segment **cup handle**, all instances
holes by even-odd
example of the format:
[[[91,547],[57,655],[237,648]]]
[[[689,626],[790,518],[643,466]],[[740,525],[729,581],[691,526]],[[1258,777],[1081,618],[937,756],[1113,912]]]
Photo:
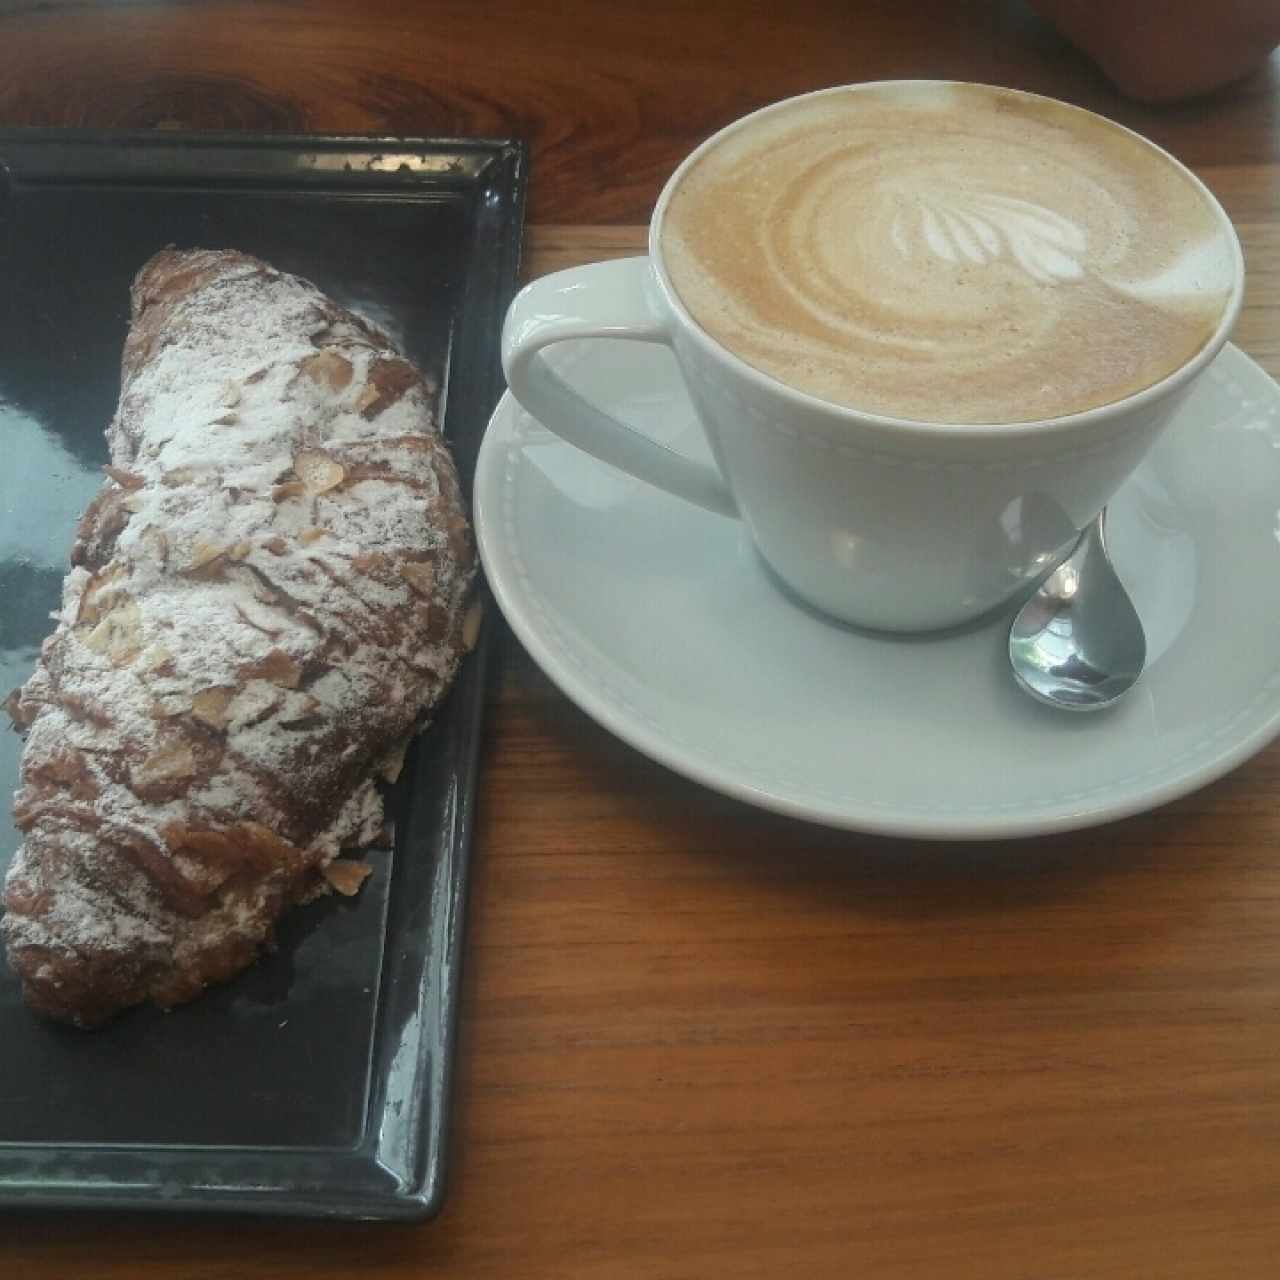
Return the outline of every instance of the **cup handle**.
[[[546,427],[583,451],[639,479],[713,512],[732,517],[739,513],[736,502],[718,470],[688,458],[660,444],[588,402],[552,370],[541,350],[558,342],[596,338],[609,338],[672,345],[668,327],[651,303],[646,288],[650,265],[647,257],[631,257],[564,270],[535,280],[515,297],[507,314],[502,334],[502,360],[507,382],[515,398]]]

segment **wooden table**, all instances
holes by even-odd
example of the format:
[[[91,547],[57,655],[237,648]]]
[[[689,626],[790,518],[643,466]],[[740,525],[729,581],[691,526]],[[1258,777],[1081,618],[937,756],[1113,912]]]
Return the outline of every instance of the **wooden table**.
[[[506,636],[493,683],[471,911],[450,1202],[437,1223],[411,1228],[10,1215],[0,1225],[0,1275],[10,1280],[98,1277],[663,1277],[846,1276],[1057,1280],[1275,1276],[1280,1247],[1280,746],[1213,786],[1161,811],[1083,834],[1000,845],[940,847],[839,834],[762,814],[697,788],[613,740],[558,694]],[[1280,374],[1280,135],[1274,67],[1217,99],[1158,111],[1122,101],[1084,60],[1017,4],[971,0],[793,0],[785,6],[740,3],[396,2],[93,4],[25,11],[0,12],[0,123],[526,135],[534,148],[530,272],[634,248],[663,176],[701,135],[758,103],[823,84],[901,74],[985,79],[1049,92],[1114,115],[1167,145],[1204,175],[1239,223],[1252,275],[1237,341]]]

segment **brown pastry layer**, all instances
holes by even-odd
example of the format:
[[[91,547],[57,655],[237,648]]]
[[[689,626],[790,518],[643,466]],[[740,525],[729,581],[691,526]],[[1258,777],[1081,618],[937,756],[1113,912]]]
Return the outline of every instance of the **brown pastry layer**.
[[[407,740],[446,691],[461,658],[474,555],[454,466],[435,424],[435,391],[380,331],[304,282],[236,251],[164,251],[135,280],[119,407],[109,429],[110,477],[81,520],[56,631],[44,643],[38,668],[8,708],[27,738],[14,813],[25,840],[7,876],[1,931],[31,1007],[87,1027],[135,1003],[178,1004],[253,962],[283,910],[324,888],[326,873],[345,890],[359,880],[329,866],[341,850],[370,842],[383,823],[375,774],[395,775]]]

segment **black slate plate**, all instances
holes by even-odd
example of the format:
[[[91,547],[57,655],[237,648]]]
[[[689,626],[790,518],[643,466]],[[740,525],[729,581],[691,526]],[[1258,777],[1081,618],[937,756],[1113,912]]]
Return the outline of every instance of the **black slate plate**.
[[[473,797],[487,650],[486,636],[392,792],[395,847],[371,855],[376,871],[355,900],[325,900],[286,919],[276,952],[242,977],[173,1013],[137,1010],[96,1034],[47,1025],[24,1010],[15,978],[0,959],[0,1205],[241,1211],[340,1218],[422,1218],[441,1207]],[[0,131],[0,695],[27,678],[57,599],[77,516],[100,482],[105,427],[115,404],[131,277],[151,254],[165,245],[241,248],[302,276],[376,320],[444,391],[444,423],[468,491],[483,426],[500,390],[496,337],[516,277],[525,185],[525,150],[509,142],[153,134],[110,135]],[[16,785],[20,739],[0,727],[0,875],[18,845],[7,797]]]

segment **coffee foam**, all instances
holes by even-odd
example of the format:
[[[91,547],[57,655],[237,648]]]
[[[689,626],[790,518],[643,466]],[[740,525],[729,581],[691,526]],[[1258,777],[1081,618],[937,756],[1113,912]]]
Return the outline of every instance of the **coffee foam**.
[[[1095,116],[1029,95],[969,85],[909,84],[839,90],[795,100],[729,132],[693,161],[672,192],[660,225],[661,253],[675,291],[697,322],[728,349],[789,385],[852,408],[929,422],[1010,423],[1060,416],[1116,401],[1160,380],[1194,356],[1212,338],[1231,296],[1236,268],[1232,239],[1204,193],[1154,147]]]

